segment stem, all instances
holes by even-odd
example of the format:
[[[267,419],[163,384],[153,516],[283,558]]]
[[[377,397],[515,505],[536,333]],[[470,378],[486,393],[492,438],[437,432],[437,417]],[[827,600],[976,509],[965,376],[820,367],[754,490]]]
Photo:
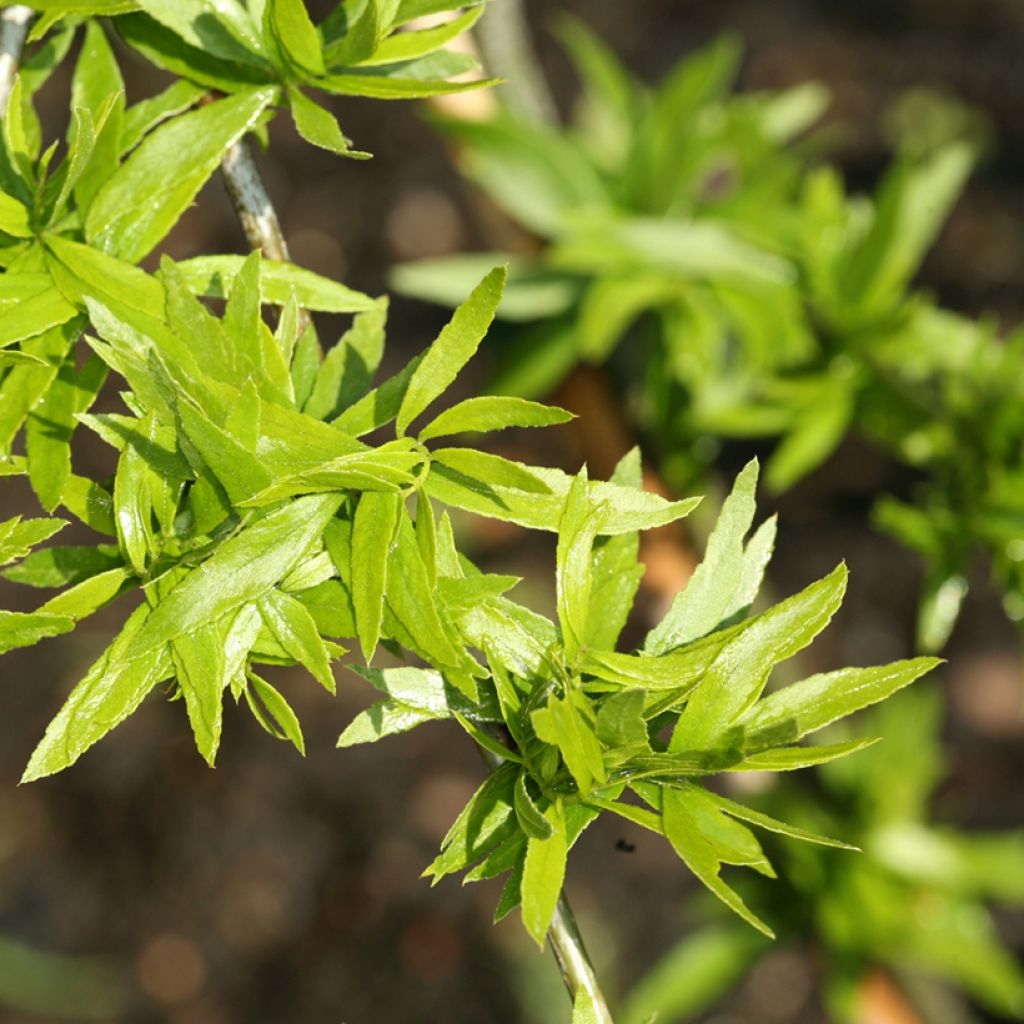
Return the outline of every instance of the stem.
[[[560,893],[549,930],[548,938],[565,985],[574,1004],[578,993],[582,990],[588,993],[594,1008],[598,1024],[615,1024],[602,991],[572,908],[563,889]],[[501,757],[481,747],[477,747],[489,770],[494,771],[504,762]]]
[[[0,113],[4,110],[16,76],[30,21],[34,13],[32,9],[23,5],[13,5],[0,12]]]
[[[252,247],[260,250],[265,258],[281,262],[290,262],[290,254],[278,217],[260,174],[258,167],[246,142],[242,139],[229,148],[222,159],[221,168],[225,186],[247,239]],[[309,313],[300,307],[298,322],[300,337],[311,324]]]
[[[549,931],[549,940],[564,981],[574,1004],[578,992],[585,991],[590,997],[599,1024],[613,1024],[612,1018],[571,907],[563,889],[559,897]]]
[[[266,258],[282,262],[290,261],[289,251],[275,210],[267,192],[252,154],[244,140],[239,140],[224,154],[221,166],[225,185],[247,238],[252,247],[260,249]]]
[[[530,121],[555,125],[558,120],[557,109],[533,45],[524,0],[501,0],[490,5],[476,27],[476,34],[489,72],[506,79],[501,93],[511,113]]]

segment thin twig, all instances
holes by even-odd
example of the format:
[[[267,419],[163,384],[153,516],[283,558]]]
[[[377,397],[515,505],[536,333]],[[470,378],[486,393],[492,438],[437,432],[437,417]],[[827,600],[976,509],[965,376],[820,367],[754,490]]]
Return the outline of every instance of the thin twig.
[[[290,253],[277,215],[252,154],[243,138],[231,146],[222,159],[221,168],[225,186],[247,239],[252,247],[260,250],[265,258],[281,262],[290,262]],[[312,322],[307,310],[299,309],[298,329],[300,336]]]
[[[548,937],[564,983],[574,1005],[579,991],[585,991],[590,997],[598,1024],[614,1024],[613,1020],[570,903],[563,889],[560,893],[549,929]],[[495,771],[505,762],[500,756],[479,746],[478,751],[490,771]]]
[[[517,116],[535,122],[554,124],[558,121],[557,109],[533,45],[529,24],[523,0],[500,0],[489,5],[475,30],[488,72],[502,77],[506,82],[501,88],[501,95],[510,111]]]
[[[15,80],[30,22],[34,13],[32,9],[23,5],[13,5],[0,12],[0,113],[4,110]]]
[[[559,897],[549,931],[549,939],[564,981],[574,1005],[579,991],[584,991],[589,995],[598,1024],[613,1024],[612,1017],[599,983],[572,909],[563,890]]]

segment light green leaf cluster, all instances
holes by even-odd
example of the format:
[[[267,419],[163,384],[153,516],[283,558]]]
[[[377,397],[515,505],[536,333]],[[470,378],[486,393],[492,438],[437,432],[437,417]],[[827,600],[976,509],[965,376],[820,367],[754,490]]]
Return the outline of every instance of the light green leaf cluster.
[[[616,472],[618,483],[595,486],[583,471],[561,491],[556,562],[557,622],[547,622],[495,590],[489,594],[480,586],[485,578],[455,551],[446,520],[437,532],[437,580],[450,640],[482,654],[487,668],[475,661],[474,691],[490,710],[472,719],[455,705],[472,695],[428,652],[419,652],[441,672],[403,670],[370,678],[389,697],[353,722],[341,744],[372,741],[430,720],[452,718],[504,765],[476,793],[446,837],[440,855],[427,872],[434,880],[464,870],[469,881],[509,874],[497,913],[500,918],[521,903],[524,925],[543,944],[564,877],[568,853],[581,831],[602,812],[617,814],[665,837],[684,862],[711,891],[756,928],[771,933],[720,874],[724,865],[743,865],[769,875],[773,872],[750,826],[817,844],[843,845],[721,797],[702,785],[702,779],[728,771],[789,770],[834,760],[864,747],[868,741],[804,747],[800,739],[909,685],[937,663],[928,658],[814,676],[764,696],[771,669],[808,645],[836,611],[846,586],[844,567],[758,615],[747,616],[771,550],[771,520],[743,544],[754,515],[755,462],[743,470],[708,543],[708,556],[691,582],[696,598],[677,601],[637,654],[615,651],[638,580],[636,533],[616,522],[617,493],[636,489],[639,475],[635,454]],[[476,582],[476,602],[458,606],[446,599],[454,588]]]

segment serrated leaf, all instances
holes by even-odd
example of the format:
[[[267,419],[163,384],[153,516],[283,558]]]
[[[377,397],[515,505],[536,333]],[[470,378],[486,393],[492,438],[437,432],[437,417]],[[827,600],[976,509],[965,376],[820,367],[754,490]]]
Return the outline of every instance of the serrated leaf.
[[[727,617],[741,584],[744,566],[744,539],[751,526],[756,509],[755,496],[758,474],[758,464],[755,459],[747,465],[737,478],[731,493],[724,503],[716,525],[708,540],[705,557],[681,592],[676,596],[668,613],[648,635],[644,645],[645,652],[658,655],[709,633]]]
[[[379,301],[339,283],[293,264],[263,259],[261,265],[261,280],[262,300],[264,304],[285,305],[293,294],[301,307],[313,311],[339,313],[359,313],[375,310]],[[233,283],[244,263],[245,257],[233,255],[197,256],[177,263],[177,268],[195,293],[212,298],[226,298],[232,289]]]
[[[566,410],[519,398],[496,396],[480,396],[465,400],[444,411],[421,430],[418,437],[422,441],[451,434],[488,432],[517,427],[538,427],[561,424],[572,420],[575,416]]]
[[[332,113],[309,98],[298,89],[290,88],[288,92],[289,106],[296,129],[301,137],[313,145],[337,154],[354,158],[368,159],[370,154],[352,149],[350,140],[343,134],[336,118]]]
[[[847,570],[842,563],[828,576],[752,620],[722,652],[691,696],[674,730],[670,748],[674,751],[708,749],[754,704],[761,693],[772,667],[806,646],[828,623],[840,604],[846,588]]]
[[[271,36],[281,49],[286,60],[304,73],[312,75],[322,75],[325,71],[320,39],[302,0],[267,0],[264,12],[265,35]]]
[[[66,616],[48,613],[22,613],[0,610],[0,655],[13,649],[31,646],[46,638],[70,632],[74,627],[74,620]]]
[[[387,299],[380,299],[370,311],[358,314],[354,320],[353,325],[329,351],[317,371],[314,385],[302,411],[319,419],[332,420],[369,392],[373,377],[379,366],[384,352],[384,333],[388,307]]]
[[[54,518],[22,520],[20,516],[0,523],[0,566],[28,556],[32,548],[53,536],[69,524],[66,520]]]
[[[742,719],[750,748],[756,751],[759,735],[769,739],[775,730],[786,728],[797,739],[855,711],[884,699],[942,663],[940,659],[923,657],[870,668],[848,668],[813,676],[772,693],[757,703]]]
[[[282,695],[269,683],[254,673],[249,673],[247,686],[245,691],[248,704],[259,722],[271,734],[291,742],[300,753],[305,757],[305,744],[300,724],[296,715]]]
[[[329,657],[311,614],[295,597],[273,588],[259,599],[259,608],[265,622],[278,642],[291,658],[304,667],[333,695],[336,691],[336,684],[331,670]]]
[[[538,946],[543,947],[564,881],[568,851],[565,817],[560,800],[556,801],[543,814],[551,826],[551,834],[547,839],[529,838],[521,883],[522,915],[525,927]]]
[[[592,587],[592,549],[596,534],[597,517],[589,502],[588,480],[585,467],[574,481],[566,497],[563,515],[560,521],[556,557],[556,585],[558,614],[566,657],[570,664],[574,664],[585,642]]]
[[[523,832],[528,838],[544,840],[548,839],[553,835],[554,829],[551,823],[544,815],[531,796],[527,787],[528,774],[525,770],[520,772],[517,778],[513,794],[516,817]]]
[[[444,876],[463,869],[480,859],[517,831],[513,800],[513,792],[519,769],[514,764],[505,764],[492,773],[476,792],[459,815],[441,843],[441,853],[423,874],[432,878],[435,883]]]
[[[676,852],[701,882],[728,907],[759,931],[771,938],[775,935],[768,926],[751,912],[739,895],[720,878],[719,874],[722,864],[716,852],[715,844],[702,834],[701,825],[703,818],[699,812],[702,802],[695,798],[693,788],[681,789],[665,789],[663,796],[664,803],[663,814],[665,833]]]
[[[227,149],[251,129],[277,92],[272,88],[242,92],[183,115],[154,130],[98,193],[88,213],[85,226],[87,241],[110,254],[131,262],[138,262],[158,244],[177,221],[216,168]]]
[[[413,374],[401,404],[397,417],[396,428],[400,436],[404,434],[409,424],[451,385],[463,367],[475,353],[492,322],[503,291],[506,274],[505,268],[499,267],[492,270],[481,282],[466,301],[455,312],[452,318],[426,353]]]
[[[390,551],[398,526],[401,501],[399,495],[367,492],[360,496],[354,519],[352,546],[352,594],[359,638],[364,657],[369,662],[372,658],[379,640],[383,618],[388,566]]]
[[[147,620],[149,609],[143,605],[133,613],[118,636],[77,685],[46,731],[43,739],[34,751],[22,778],[22,782],[30,782],[62,770],[72,764],[90,747],[131,714],[158,683],[172,674],[173,668],[167,648],[162,645],[152,646],[134,656],[129,656],[140,630]]]

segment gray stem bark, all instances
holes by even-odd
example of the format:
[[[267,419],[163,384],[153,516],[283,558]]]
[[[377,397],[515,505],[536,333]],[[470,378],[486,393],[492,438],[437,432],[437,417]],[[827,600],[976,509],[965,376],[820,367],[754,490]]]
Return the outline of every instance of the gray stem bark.
[[[0,14],[0,112],[4,111],[17,74],[29,25],[34,13],[32,9],[26,6],[17,4],[5,8]]]

